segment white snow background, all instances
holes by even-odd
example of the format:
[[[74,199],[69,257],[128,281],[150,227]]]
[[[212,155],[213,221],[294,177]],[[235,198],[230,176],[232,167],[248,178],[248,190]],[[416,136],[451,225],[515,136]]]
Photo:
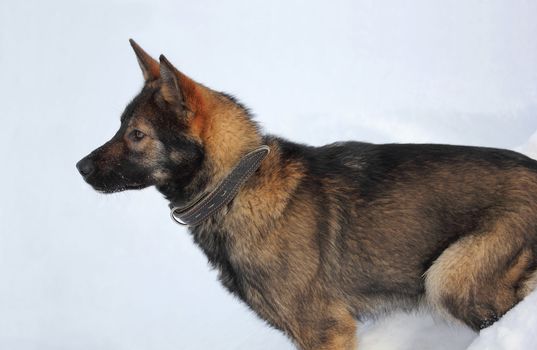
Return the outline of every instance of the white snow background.
[[[119,124],[119,113],[142,85],[142,77],[127,39],[131,37],[156,57],[162,52],[181,70],[204,84],[233,94],[250,107],[265,130],[298,141],[319,145],[338,140],[354,139],[375,142],[434,142],[516,148],[537,157],[537,1],[429,1],[145,1],[125,0],[65,1],[31,1],[1,0],[0,5],[0,187],[0,350],[178,349],[293,349],[290,341],[255,317],[246,307],[225,292],[187,232],[169,220],[167,204],[154,189],[103,196],[92,191],[75,170],[76,161],[112,136]],[[481,349],[536,349],[537,297],[534,293],[480,336],[459,325],[446,324],[429,315],[396,315],[360,326],[361,350],[434,350]]]

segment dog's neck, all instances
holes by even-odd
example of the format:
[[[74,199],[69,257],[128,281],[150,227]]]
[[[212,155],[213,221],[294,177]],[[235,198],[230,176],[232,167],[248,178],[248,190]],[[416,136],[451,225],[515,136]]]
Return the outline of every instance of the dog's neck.
[[[203,222],[231,202],[239,192],[241,188],[259,168],[262,162],[270,151],[270,147],[265,144],[242,157],[238,163],[220,183],[216,187],[188,205],[186,206],[180,206],[174,205],[171,212],[171,216],[173,220],[180,224],[194,226]]]
[[[210,106],[202,106],[195,112],[199,129],[197,133],[204,150],[204,156],[198,168],[188,180],[173,177],[169,179],[168,184],[157,187],[173,205],[184,205],[194,200],[203,194],[215,188],[230,172],[243,156],[262,144],[262,136],[257,126],[244,108],[225,96],[221,96],[213,99]],[[222,113],[203,113],[206,108],[213,110],[218,109]]]
[[[233,199],[233,204],[226,213],[225,227],[228,233],[240,233],[244,227],[248,227],[252,218],[256,220],[255,225],[261,234],[271,227],[271,221],[273,223],[283,216],[292,195],[303,179],[306,171],[303,159],[287,154],[282,145],[285,141],[273,136],[264,136],[261,141],[270,148],[270,152],[261,162],[258,169],[241,188]],[[185,207],[192,203],[204,193],[211,191],[215,188],[209,185],[211,178],[203,174],[212,174],[210,170],[203,168],[197,174],[192,183],[185,187],[175,187],[168,198],[173,207]],[[204,166],[209,166],[210,162],[203,162]],[[244,211],[244,207],[249,209]],[[241,154],[239,158],[245,155]]]

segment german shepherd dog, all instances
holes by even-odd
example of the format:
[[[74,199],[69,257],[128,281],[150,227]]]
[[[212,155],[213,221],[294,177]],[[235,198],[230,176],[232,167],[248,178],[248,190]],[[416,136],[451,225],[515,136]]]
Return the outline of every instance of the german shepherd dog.
[[[196,82],[178,70],[161,54],[159,63],[131,40],[145,80],[142,90],[127,106],[121,117],[121,126],[113,138],[77,163],[77,167],[84,178],[95,190],[105,193],[155,186],[174,206],[184,206],[218,187],[244,156],[261,145],[268,145],[270,152],[240,186],[232,198],[203,221],[189,226],[195,241],[218,271],[221,283],[269,324],[285,333],[301,349],[356,349],[356,319],[397,309],[411,310],[425,306],[433,308],[449,318],[458,320],[477,331],[492,324],[537,286],[537,162],[516,152],[490,148],[426,144],[374,144],[358,142],[339,142],[320,147],[307,146],[262,133],[245,107],[232,97]]]

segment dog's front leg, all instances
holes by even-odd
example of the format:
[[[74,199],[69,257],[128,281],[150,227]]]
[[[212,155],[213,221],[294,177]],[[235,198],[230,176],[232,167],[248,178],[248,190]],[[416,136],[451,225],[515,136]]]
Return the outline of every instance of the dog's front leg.
[[[302,315],[296,341],[301,350],[357,350],[356,327],[356,321],[352,315],[346,308],[339,307],[320,310],[312,311],[310,315]]]

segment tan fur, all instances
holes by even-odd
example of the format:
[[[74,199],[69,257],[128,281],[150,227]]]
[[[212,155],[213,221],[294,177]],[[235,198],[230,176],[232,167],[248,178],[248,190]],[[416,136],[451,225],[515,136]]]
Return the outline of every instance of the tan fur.
[[[226,219],[233,228],[243,227],[246,225],[254,225],[263,232],[266,225],[277,220],[283,215],[291,194],[293,193],[303,176],[303,172],[302,165],[298,163],[292,163],[288,164],[284,167],[280,167],[280,151],[276,144],[268,144],[271,149],[269,154],[262,163],[259,172],[264,175],[255,178],[239,193],[236,199],[231,211]]]
[[[533,291],[537,289],[537,271],[535,271],[529,275],[521,284],[518,294],[519,298],[522,299],[532,292]]]
[[[519,298],[516,292],[516,286],[523,277],[529,263],[530,252],[526,251],[519,252],[524,243],[522,237],[514,237],[508,233],[518,226],[520,221],[525,222],[519,216],[506,214],[504,218],[497,221],[496,225],[461,239],[445,250],[429,269],[426,274],[426,293],[428,301],[446,315],[453,314],[453,310],[446,310],[446,300],[459,302],[462,308],[470,308],[477,298],[483,303],[491,306],[494,310],[485,310],[477,306],[475,312],[487,318],[487,312],[494,312],[494,317],[502,315],[518,302]],[[515,261],[499,275],[498,274],[498,266],[507,265],[511,261]]]
[[[219,179],[226,175],[230,168],[234,166],[243,155],[261,144],[261,137],[256,128],[255,124],[246,118],[248,117],[224,98],[213,96],[213,98],[206,100],[204,104],[197,103],[197,110],[193,111],[195,115],[194,117],[195,125],[205,147],[206,151],[213,163],[214,178]]]
[[[318,320],[316,316],[314,320],[305,320],[304,324],[309,326],[299,329],[299,339],[301,339],[299,345],[302,349],[321,350],[354,350],[357,348],[356,329],[356,320],[343,305],[329,305],[325,307],[319,307],[318,312],[321,312],[327,321],[323,321],[321,324],[315,325]]]

